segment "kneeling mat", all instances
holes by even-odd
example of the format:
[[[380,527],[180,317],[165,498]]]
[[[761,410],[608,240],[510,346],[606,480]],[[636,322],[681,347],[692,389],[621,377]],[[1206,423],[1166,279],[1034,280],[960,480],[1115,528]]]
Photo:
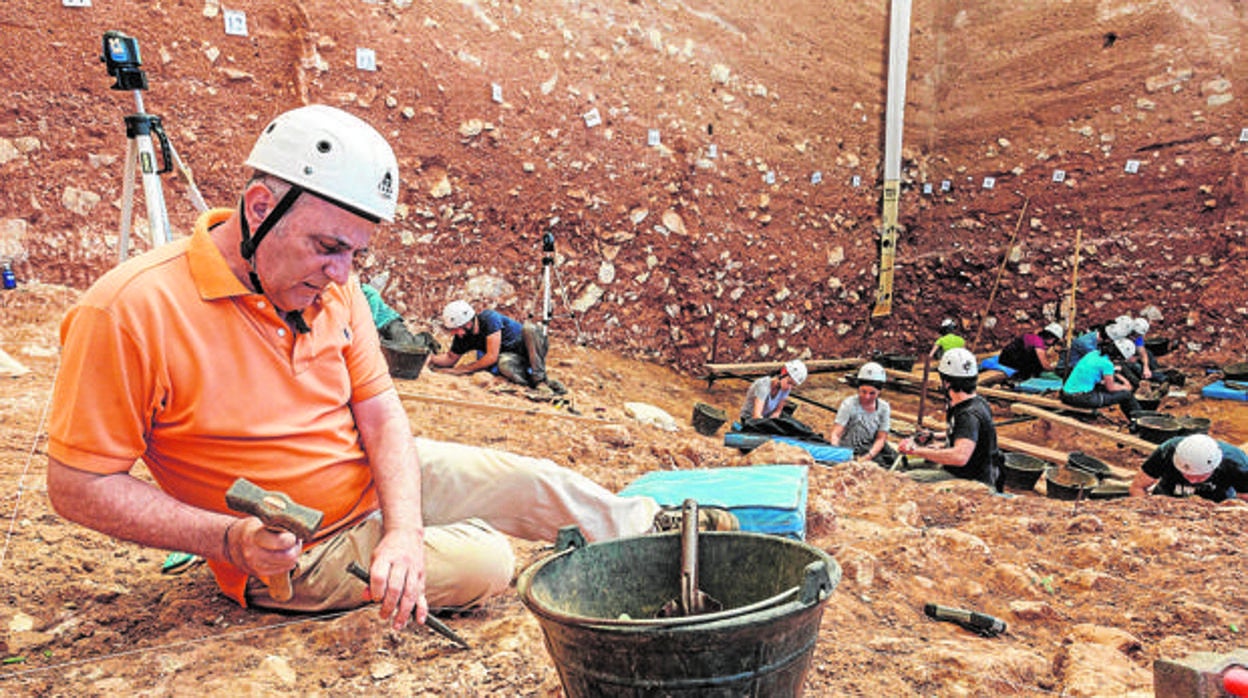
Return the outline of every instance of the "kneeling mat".
[[[798,465],[758,465],[738,467],[650,472],[637,479],[620,492],[620,496],[649,496],[665,507],[678,507],[689,497],[702,506],[716,506],[728,509],[739,519],[741,530],[783,536],[799,540],[805,540],[805,519],[808,485],[807,467]]]
[[[1217,381],[1202,388],[1201,394],[1204,398],[1228,400],[1248,401],[1248,390],[1238,389],[1234,388],[1225,381]],[[1243,384],[1235,380],[1234,385],[1241,385]]]

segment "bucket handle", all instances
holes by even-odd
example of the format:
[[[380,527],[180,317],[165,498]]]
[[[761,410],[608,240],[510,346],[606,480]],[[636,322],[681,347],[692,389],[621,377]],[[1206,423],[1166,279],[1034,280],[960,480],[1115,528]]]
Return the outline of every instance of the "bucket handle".
[[[570,525],[560,528],[558,531],[554,546],[554,553],[562,553],[569,550],[582,548],[586,546],[586,541],[578,526],[574,525]]]
[[[808,564],[804,569],[803,581],[800,588],[800,601],[803,605],[810,606],[830,596],[833,588],[826,562],[821,559]]]

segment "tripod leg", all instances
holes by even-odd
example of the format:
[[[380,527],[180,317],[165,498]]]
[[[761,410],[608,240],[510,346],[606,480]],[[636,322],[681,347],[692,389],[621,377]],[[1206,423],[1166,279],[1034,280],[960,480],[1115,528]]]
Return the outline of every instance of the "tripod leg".
[[[193,175],[190,169],[181,159],[171,142],[170,145],[170,151],[174,163],[179,173],[186,182],[188,186],[187,197],[191,202],[196,211],[201,213],[207,211],[208,207],[196,185]]]
[[[125,157],[121,221],[119,231],[119,261],[125,261],[128,255],[129,241],[131,230],[135,188],[134,184],[136,175],[135,167],[137,156],[135,139],[130,137],[127,141],[127,152]]]
[[[171,231],[164,200],[162,184],[157,172],[155,152],[150,137],[140,136],[137,141],[144,188],[144,193],[153,247],[163,245],[171,240]]]

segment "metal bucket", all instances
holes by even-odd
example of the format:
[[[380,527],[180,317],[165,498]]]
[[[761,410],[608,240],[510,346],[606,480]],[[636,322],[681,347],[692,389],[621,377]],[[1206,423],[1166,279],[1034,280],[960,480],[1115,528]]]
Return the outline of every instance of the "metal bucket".
[[[727,420],[727,413],[723,410],[702,402],[697,402],[694,406],[691,423],[697,433],[706,436],[714,436]]]
[[[1067,461],[1067,467],[1071,469],[1089,473],[1096,477],[1098,481],[1102,480],[1110,471],[1110,467],[1104,462],[1096,458],[1081,452],[1077,451],[1069,454]]]
[[[1046,467],[1046,462],[1029,454],[1012,452],[1004,454],[1004,463],[1003,470],[1005,486],[1012,489],[1024,490],[1033,490],[1036,484]]]
[[[382,352],[387,362],[391,376],[402,379],[413,380],[419,377],[428,356],[426,351],[418,350],[414,344],[405,344],[382,340],[381,345]]]
[[[517,585],[520,599],[539,621],[547,648],[568,697],[800,696],[817,637],[824,604],[841,579],[841,568],[828,554],[807,544],[780,537],[740,532],[701,532],[698,547],[699,587],[722,604],[723,610],[698,616],[655,618],[661,606],[681,593],[681,537],[677,532],[585,545],[578,531],[564,529],[556,546],[557,554],[534,563],[521,574]]]
[[[1178,420],[1172,417],[1139,417],[1136,421],[1140,437],[1155,444],[1160,444],[1181,434],[1182,427]]]
[[[1090,492],[1098,483],[1097,477],[1088,472],[1067,468],[1063,466],[1050,466],[1045,470],[1046,488],[1046,496],[1050,498],[1069,501],[1079,499],[1084,496],[1085,491]]]

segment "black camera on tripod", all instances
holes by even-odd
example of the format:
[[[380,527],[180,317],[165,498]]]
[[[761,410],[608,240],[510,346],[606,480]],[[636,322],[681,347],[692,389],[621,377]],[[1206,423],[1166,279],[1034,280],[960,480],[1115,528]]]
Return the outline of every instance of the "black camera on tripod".
[[[116,90],[146,90],[148,86],[146,74],[140,69],[141,59],[137,40],[118,31],[112,30],[105,33],[102,40],[103,50],[101,61],[105,63],[109,75],[115,77],[116,81],[110,88]]]

